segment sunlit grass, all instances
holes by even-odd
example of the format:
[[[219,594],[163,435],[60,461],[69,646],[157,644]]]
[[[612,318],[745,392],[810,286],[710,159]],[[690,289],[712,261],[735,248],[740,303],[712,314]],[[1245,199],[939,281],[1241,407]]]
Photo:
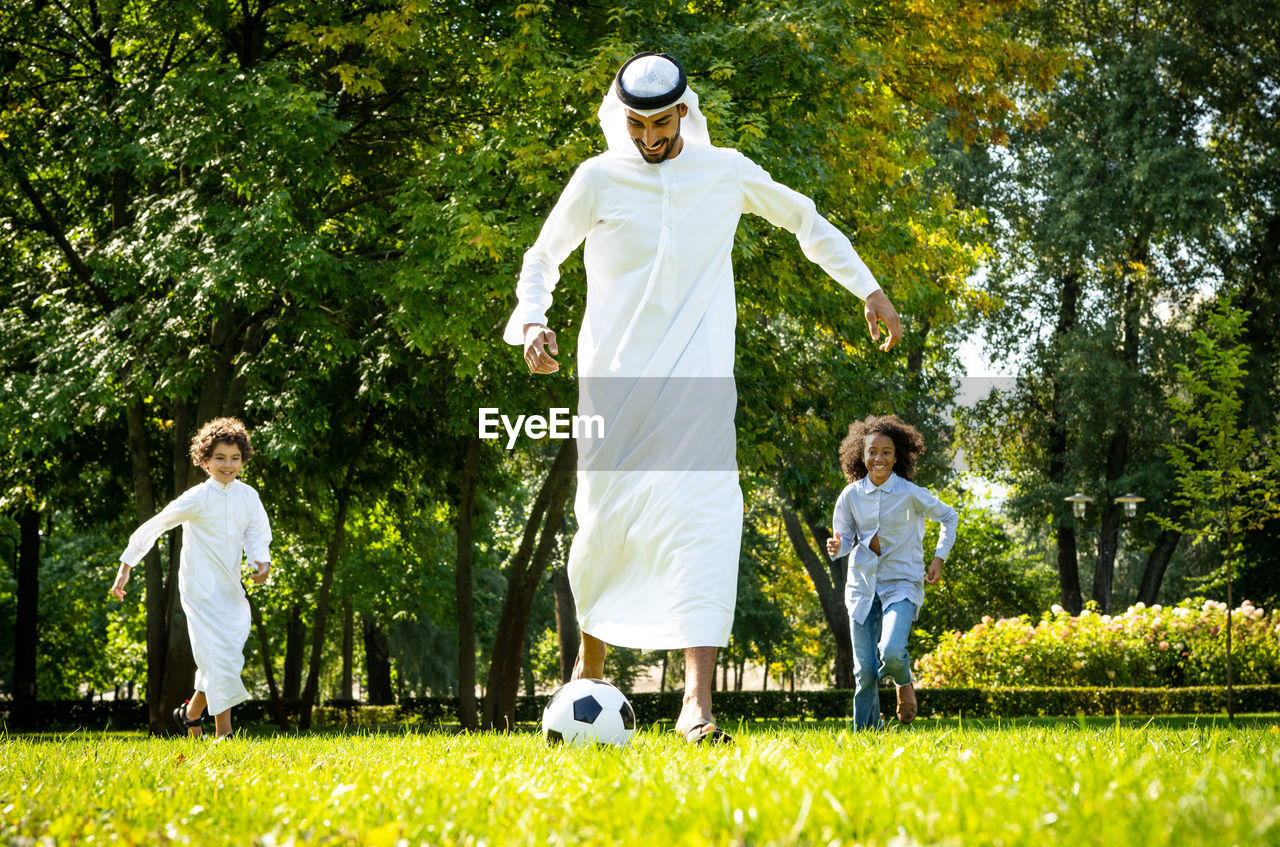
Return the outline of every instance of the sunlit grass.
[[[627,750],[548,748],[537,734],[461,735],[437,732],[374,735],[256,736],[220,744],[86,733],[0,739],[0,835],[6,843],[81,843],[386,844],[707,844],[1026,844],[1113,845],[1280,844],[1280,733],[1273,719],[1251,719],[1229,729],[1221,719],[1157,721],[944,721],[878,734],[848,732],[841,724],[741,727],[734,748],[694,748],[669,732],[643,730]]]

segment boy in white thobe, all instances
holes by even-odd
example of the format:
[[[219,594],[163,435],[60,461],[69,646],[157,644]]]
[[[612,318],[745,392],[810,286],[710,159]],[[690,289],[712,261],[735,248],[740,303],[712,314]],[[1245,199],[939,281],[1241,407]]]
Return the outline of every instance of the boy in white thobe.
[[[873,338],[879,339],[878,320],[890,330],[884,351],[902,336],[898,315],[844,235],[818,214],[812,200],[773,181],[763,169],[737,151],[712,146],[695,95],[678,63],[666,55],[641,53],[624,64],[598,113],[610,149],[578,167],[524,261],[516,306],[503,335],[508,344],[524,344],[526,361],[535,373],[554,372],[555,336],[545,324],[561,262],[584,240],[588,297],[578,344],[581,415],[601,415],[608,431],[603,445],[581,441],[575,512],[580,525],[570,551],[568,569],[584,641],[574,676],[601,676],[606,644],[686,651],[686,694],[676,728],[692,742],[728,740],[712,720],[710,691],[716,648],[727,644],[732,625],[743,508],[736,466],[733,423],[737,397],[733,384],[735,307],[731,252],[738,219],[747,211],[795,233],[807,257],[868,304],[865,313]]]
[[[175,710],[174,719],[194,737],[200,736],[200,719],[205,707],[215,718],[217,738],[231,735],[230,708],[249,698],[242,681],[243,648],[250,631],[250,609],[241,578],[242,557],[247,556],[259,569],[250,577],[260,585],[269,574],[271,532],[268,517],[255,489],[236,479],[253,452],[242,422],[231,417],[208,422],[192,440],[192,462],[210,475],[204,483],[186,490],[132,534],[110,593],[122,600],[130,574],[161,535],[179,525],[184,528],[179,571],[180,600],[186,617],[192,653],[197,666],[194,696]]]

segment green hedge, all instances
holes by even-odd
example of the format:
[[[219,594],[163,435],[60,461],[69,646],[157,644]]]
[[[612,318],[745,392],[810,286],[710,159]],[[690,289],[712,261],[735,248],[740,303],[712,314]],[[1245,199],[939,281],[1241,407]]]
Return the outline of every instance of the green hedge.
[[[949,689],[918,689],[921,716],[1007,717],[1101,715],[1188,715],[1225,713],[1226,693],[1225,687],[1145,688],[1035,688]],[[8,730],[56,730],[80,727],[95,729],[145,729],[148,721],[144,702],[41,701],[26,703],[0,701],[0,718]],[[715,696],[716,718],[725,723],[758,720],[842,719],[851,716],[852,692],[847,690],[718,692]],[[356,701],[330,701],[313,711],[314,726],[413,726],[423,728],[456,723],[456,698],[415,698],[393,706],[365,706]],[[680,709],[681,692],[636,693],[629,696],[641,724],[673,722]],[[1239,686],[1235,688],[1235,711],[1240,714],[1280,713],[1280,686]],[[269,701],[250,701],[236,707],[233,717],[239,723],[271,723],[274,715]],[[516,712],[517,723],[536,725],[549,696],[519,697]],[[895,709],[895,694],[891,687],[880,690],[882,711],[891,716]],[[301,704],[285,703],[286,713],[296,719]]]

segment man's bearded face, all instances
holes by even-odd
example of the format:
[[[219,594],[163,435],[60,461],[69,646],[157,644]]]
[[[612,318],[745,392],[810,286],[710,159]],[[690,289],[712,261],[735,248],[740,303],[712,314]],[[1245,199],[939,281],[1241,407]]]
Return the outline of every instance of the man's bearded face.
[[[629,134],[645,161],[656,164],[679,154],[683,144],[680,134],[680,119],[687,114],[687,105],[680,103],[664,111],[648,116],[641,115],[628,108],[626,116],[627,126]]]

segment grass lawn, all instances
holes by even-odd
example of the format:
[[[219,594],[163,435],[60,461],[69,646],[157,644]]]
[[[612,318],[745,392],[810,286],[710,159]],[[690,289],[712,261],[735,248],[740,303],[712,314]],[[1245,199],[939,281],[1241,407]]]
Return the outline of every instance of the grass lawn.
[[[796,725],[758,724],[739,728],[734,748],[693,748],[671,733],[644,729],[627,750],[550,748],[534,733],[467,736],[438,731],[297,736],[251,735],[221,744],[93,733],[0,737],[0,839],[7,844],[133,843],[329,844],[685,844],[1044,845],[1280,845],[1280,720],[1249,717],[1228,728],[1224,719],[929,721],[882,734],[852,733],[841,723]]]

